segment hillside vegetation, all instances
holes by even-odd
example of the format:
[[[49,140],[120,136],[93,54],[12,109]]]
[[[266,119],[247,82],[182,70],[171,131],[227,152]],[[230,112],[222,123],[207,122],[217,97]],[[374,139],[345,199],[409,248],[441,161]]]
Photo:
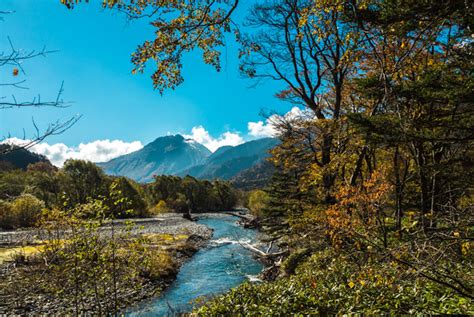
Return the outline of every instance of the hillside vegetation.
[[[230,210],[234,208],[238,202],[240,195],[229,183],[222,181],[201,181],[189,176],[182,178],[174,176],[156,176],[153,182],[146,184],[141,184],[124,177],[106,176],[101,168],[90,162],[78,160],[67,160],[63,167],[59,169],[46,162],[40,162],[28,165],[26,170],[10,168],[0,173],[0,227],[6,229],[35,226],[43,213],[57,209],[69,212],[73,212],[75,216],[83,219],[94,218],[94,204],[99,200],[104,208],[105,216],[111,218],[129,218],[150,216],[164,212],[204,212]]]
[[[24,170],[31,164],[42,162],[49,163],[49,160],[45,156],[31,152],[18,146],[7,144],[0,144],[0,171],[11,170],[18,168]]]

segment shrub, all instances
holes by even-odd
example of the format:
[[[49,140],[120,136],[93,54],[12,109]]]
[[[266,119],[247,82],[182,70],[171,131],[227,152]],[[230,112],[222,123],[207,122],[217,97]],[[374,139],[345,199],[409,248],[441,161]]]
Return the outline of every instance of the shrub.
[[[84,219],[102,219],[108,215],[109,211],[108,206],[101,200],[97,199],[93,200],[91,198],[87,203],[79,204],[75,205],[74,209],[74,215],[79,218]]]
[[[328,249],[315,253],[297,268],[295,274],[272,282],[265,282],[258,284],[245,283],[236,288],[205,303],[195,311],[195,316],[322,316],[361,314],[376,315],[428,315],[459,314],[472,315],[474,311],[469,298],[461,296],[450,289],[424,278],[401,278],[412,275],[412,269],[391,262],[387,263],[377,261],[369,265],[357,265],[345,256],[339,255],[337,251]],[[456,269],[469,272],[469,265],[459,265]]]
[[[248,206],[253,215],[254,215],[258,217],[264,216],[263,215],[264,210],[268,204],[269,199],[269,195],[265,192],[261,190],[255,190],[250,193]]]
[[[145,252],[147,252],[147,261],[145,261],[144,266],[142,270],[141,275],[151,280],[159,280],[163,278],[171,277],[176,275],[178,270],[176,263],[173,260],[169,253],[165,251],[155,248],[151,248]]]
[[[35,197],[31,195],[23,195],[16,198],[10,203],[6,202],[0,202],[0,227],[7,229],[15,229],[21,227],[30,227],[35,225],[41,213],[41,211],[44,207],[44,202]]]
[[[11,204],[10,203],[6,201],[0,200],[0,227],[6,229],[10,229],[12,228],[13,220],[11,208]]]
[[[152,213],[155,214],[159,214],[171,212],[171,210],[168,206],[165,200],[160,200],[156,205],[153,209],[152,207]]]

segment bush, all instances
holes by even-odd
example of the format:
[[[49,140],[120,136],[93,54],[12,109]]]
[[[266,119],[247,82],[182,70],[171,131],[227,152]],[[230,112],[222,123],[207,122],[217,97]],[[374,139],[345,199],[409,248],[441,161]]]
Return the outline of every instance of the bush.
[[[156,206],[151,209],[153,210],[151,210],[153,214],[159,214],[171,212],[171,210],[168,206],[166,202],[167,201],[161,200],[156,204]]]
[[[30,227],[35,225],[41,213],[41,210],[45,207],[44,202],[35,197],[31,195],[23,195],[16,198],[11,202],[7,202],[3,201],[0,204],[0,226],[5,229],[15,229],[21,227]]]
[[[393,263],[376,262],[370,265],[357,265],[347,258],[339,255],[333,250],[328,249],[316,253],[296,269],[296,274],[281,279],[274,282],[265,282],[258,284],[245,283],[225,294],[219,296],[206,303],[195,311],[197,316],[319,316],[351,314],[386,315],[428,315],[459,314],[472,315],[474,311],[470,299],[461,296],[450,289],[424,278],[404,279],[400,276],[410,276],[410,269]],[[468,265],[457,269],[468,271]]]
[[[75,205],[73,212],[75,216],[81,219],[102,219],[107,216],[108,216],[109,212],[108,208],[103,201],[98,199],[94,200],[91,199],[89,202]]]
[[[10,229],[12,228],[13,220],[11,208],[11,204],[10,203],[6,201],[0,200],[0,227],[6,229]]]
[[[264,209],[267,207],[269,200],[269,196],[265,191],[259,190],[255,190],[250,193],[248,206],[253,215],[259,217],[263,216]]]
[[[161,280],[162,278],[173,277],[177,274],[178,269],[176,264],[168,252],[154,248],[150,248],[150,249],[146,251],[148,256],[144,266],[142,270],[141,275],[151,280]]]

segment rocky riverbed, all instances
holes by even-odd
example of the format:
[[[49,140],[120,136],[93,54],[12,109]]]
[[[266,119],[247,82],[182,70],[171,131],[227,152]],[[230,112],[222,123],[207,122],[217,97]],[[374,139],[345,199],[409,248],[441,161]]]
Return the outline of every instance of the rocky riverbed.
[[[139,287],[133,288],[124,287],[119,297],[123,299],[120,303],[121,309],[148,298],[155,296],[168,286],[174,279],[179,269],[199,248],[203,247],[212,236],[213,232],[209,227],[183,218],[180,214],[166,214],[153,218],[113,221],[116,234],[126,230],[130,236],[151,238],[156,244],[152,247],[166,252],[172,259],[174,270],[158,279],[142,279]],[[4,259],[0,266],[0,315],[7,314],[35,315],[40,314],[60,314],[72,310],[73,303],[61,297],[42,293],[35,285],[31,285],[31,291],[28,292],[28,285],[21,284],[25,289],[19,297],[16,291],[20,288],[18,281],[25,279],[29,271],[35,270],[37,265],[44,266],[44,263],[18,263],[18,259]],[[0,250],[28,245],[39,245],[48,238],[46,232],[36,229],[27,230],[7,231],[0,232]],[[99,228],[101,237],[106,238],[111,234],[112,223],[107,223]],[[134,223],[131,227],[129,222]]]
[[[128,231],[131,227],[131,235],[137,235],[158,233],[175,235],[182,234],[201,237],[205,240],[209,239],[212,235],[212,230],[205,226],[183,218],[181,214],[173,213],[167,213],[157,217],[149,218],[130,219],[124,220],[114,220],[115,227],[119,230],[127,228]],[[27,228],[26,229],[12,230],[5,231],[0,229],[0,247],[30,245],[34,245],[48,239],[48,232],[39,229]],[[107,234],[111,229],[111,223],[106,223],[99,229]],[[134,225],[129,227],[128,223],[132,223]]]

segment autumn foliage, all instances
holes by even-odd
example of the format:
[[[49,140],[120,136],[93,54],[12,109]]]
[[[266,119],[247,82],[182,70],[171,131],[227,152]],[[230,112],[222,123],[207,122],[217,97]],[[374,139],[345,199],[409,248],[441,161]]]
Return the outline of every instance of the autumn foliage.
[[[472,238],[473,205],[472,195],[473,163],[472,44],[471,35],[472,19],[467,4],[456,1],[441,4],[428,1],[317,1],[274,1],[256,5],[249,20],[263,32],[247,37],[242,69],[249,77],[270,79],[284,82],[288,87],[277,94],[277,98],[301,105],[309,112],[299,117],[281,117],[274,123],[280,133],[281,142],[272,152],[271,161],[277,170],[267,192],[269,196],[263,219],[265,231],[291,254],[281,265],[280,280],[260,286],[246,285],[199,309],[205,316],[213,313],[288,314],[342,314],[352,312],[436,313],[457,313],[472,314],[473,270]],[[225,308],[229,302],[238,303],[235,309]]]
[[[279,258],[274,264],[280,279],[258,285],[246,284],[198,309],[199,315],[324,315],[356,313],[431,314],[474,314],[472,307],[474,286],[472,242],[473,226],[473,99],[473,7],[469,1],[385,0],[292,0],[256,1],[246,16],[245,26],[253,28],[251,32],[241,33],[231,16],[239,1],[113,1],[103,1],[106,7],[119,8],[134,17],[150,14],[156,37],[142,44],[132,56],[136,71],[142,72],[148,60],[156,61],[153,84],[161,93],[166,88],[174,88],[184,80],[181,75],[183,53],[196,49],[203,51],[203,61],[220,70],[220,47],[224,45],[224,33],[233,31],[240,46],[241,74],[257,81],[270,80],[283,84],[284,88],[275,94],[278,98],[306,109],[302,116],[283,116],[273,122],[278,131],[281,142],[273,151],[270,159],[276,170],[272,182],[258,201],[258,213],[265,231],[275,245],[288,251],[288,258]],[[61,1],[70,6],[76,1]]]

